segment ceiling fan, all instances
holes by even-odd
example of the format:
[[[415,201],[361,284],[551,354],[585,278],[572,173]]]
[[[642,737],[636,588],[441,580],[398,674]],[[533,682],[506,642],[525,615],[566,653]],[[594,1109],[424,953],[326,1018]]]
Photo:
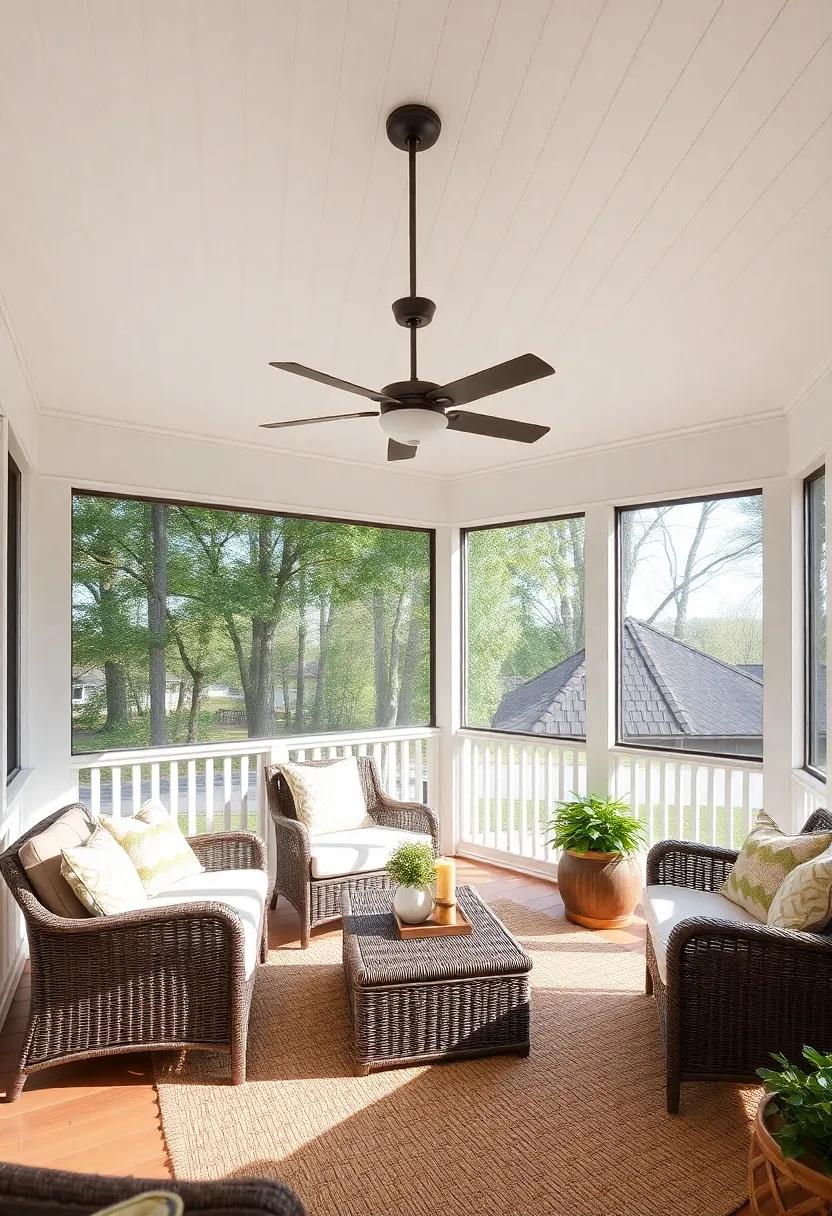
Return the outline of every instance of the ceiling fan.
[[[377,392],[294,362],[272,362],[270,366],[370,399],[379,404],[379,409],[262,424],[265,430],[352,418],[379,417],[382,429],[388,436],[388,461],[412,460],[421,441],[445,429],[532,444],[549,431],[549,427],[459,410],[459,407],[555,373],[552,367],[534,354],[526,354],[444,385],[417,378],[417,330],[432,321],[437,306],[432,300],[417,295],[416,270],[416,154],[435,145],[442,127],[437,113],[422,104],[406,104],[391,111],[386,124],[388,138],[395,147],[408,153],[409,169],[409,295],[394,302],[392,308],[396,322],[410,331],[410,380],[391,383]]]

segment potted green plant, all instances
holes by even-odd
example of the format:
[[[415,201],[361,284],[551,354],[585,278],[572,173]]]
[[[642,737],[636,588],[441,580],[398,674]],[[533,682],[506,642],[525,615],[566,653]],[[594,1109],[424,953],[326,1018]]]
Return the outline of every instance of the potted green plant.
[[[394,896],[394,909],[403,922],[411,924],[422,923],[430,914],[434,905],[433,887],[435,875],[435,858],[431,846],[426,843],[403,843],[392,853],[386,865],[387,874],[397,886]]]
[[[782,1053],[772,1055],[780,1069],[761,1068],[757,1071],[768,1091],[758,1107],[750,1156],[749,1180],[752,1212],[783,1211],[819,1212],[829,1210],[822,1201],[832,1201],[832,1055],[804,1046],[802,1054],[811,1068],[806,1071],[790,1062]],[[764,1205],[771,1204],[773,1187],[780,1205],[775,1209]]]
[[[642,883],[641,870],[636,854],[645,837],[643,827],[624,802],[618,799],[593,795],[573,796],[572,800],[560,804],[549,825],[552,834],[548,843],[562,851],[558,866],[558,884],[568,920],[588,928],[601,929],[621,927],[629,923],[639,898]]]

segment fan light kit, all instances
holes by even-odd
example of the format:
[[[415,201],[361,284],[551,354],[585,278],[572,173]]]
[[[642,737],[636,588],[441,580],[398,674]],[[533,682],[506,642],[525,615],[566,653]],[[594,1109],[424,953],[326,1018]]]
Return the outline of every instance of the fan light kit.
[[[396,322],[410,331],[410,380],[388,384],[378,392],[293,362],[273,362],[270,366],[370,399],[378,404],[380,409],[262,424],[265,430],[352,418],[379,418],[382,430],[388,437],[388,461],[413,459],[420,443],[446,429],[533,444],[551,428],[504,418],[461,411],[458,407],[553,374],[555,369],[534,354],[526,354],[442,386],[417,378],[417,331],[431,322],[436,310],[435,302],[417,294],[416,257],[416,155],[431,148],[440,136],[441,122],[435,111],[419,103],[397,107],[387,118],[387,135],[392,144],[409,155],[409,295],[394,302],[392,309]]]

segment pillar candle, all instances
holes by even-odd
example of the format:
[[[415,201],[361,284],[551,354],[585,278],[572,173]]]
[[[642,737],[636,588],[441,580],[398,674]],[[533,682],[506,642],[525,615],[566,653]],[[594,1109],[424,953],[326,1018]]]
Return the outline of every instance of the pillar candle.
[[[438,858],[435,864],[436,887],[435,896],[436,902],[441,905],[451,906],[456,903],[456,887],[455,864],[454,860],[449,858]]]

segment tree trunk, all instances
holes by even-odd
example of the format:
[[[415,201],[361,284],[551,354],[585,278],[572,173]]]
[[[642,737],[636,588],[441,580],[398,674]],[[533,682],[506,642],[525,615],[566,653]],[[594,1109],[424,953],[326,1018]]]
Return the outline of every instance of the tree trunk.
[[[152,503],[149,508],[152,540],[152,560],[151,577],[148,587],[149,672],[150,734],[150,746],[164,746],[168,741],[166,717],[166,677],[165,634],[167,599],[167,507],[160,503]]]
[[[380,726],[385,725],[385,709],[387,701],[387,689],[388,683],[386,667],[386,656],[384,620],[385,613],[384,597],[383,592],[377,590],[373,592],[372,603],[374,638],[374,668],[376,719],[375,725]]]
[[[196,670],[193,675],[187,737],[187,743],[191,744],[197,741],[199,705],[204,681],[204,673]]]
[[[296,692],[294,725],[296,733],[302,733],[305,716],[305,676],[307,627],[306,618],[306,573],[303,569],[299,572],[298,581],[298,644],[296,674]]]
[[[184,709],[186,700],[186,690],[184,677],[180,679],[180,680],[177,698],[176,715],[180,715]]]
[[[318,666],[313,703],[311,727],[314,732],[322,728],[325,700],[325,685],[329,642],[333,611],[332,601],[327,601],[326,594],[321,594],[319,601],[319,649]]]
[[[415,711],[413,694],[417,675],[420,671],[422,658],[423,624],[420,615],[416,609],[419,588],[417,584],[411,598],[411,611],[407,639],[405,647],[396,719],[396,726],[408,726],[414,724]]]
[[[679,640],[683,640],[687,616],[691,583],[699,550],[705,533],[709,517],[712,512],[714,504],[706,502],[702,504],[696,530],[686,559],[683,577],[676,601],[676,615],[674,625],[674,637]]]
[[[391,630],[389,653],[386,700],[385,700],[382,726],[392,727],[396,721],[402,674],[400,669],[401,655],[401,639],[406,603],[408,598],[407,593],[401,593],[398,600]]]
[[[105,729],[109,729],[124,726],[129,722],[129,713],[127,683],[125,672],[122,666],[114,661],[108,660],[104,662],[105,684],[105,690],[107,713]]]

